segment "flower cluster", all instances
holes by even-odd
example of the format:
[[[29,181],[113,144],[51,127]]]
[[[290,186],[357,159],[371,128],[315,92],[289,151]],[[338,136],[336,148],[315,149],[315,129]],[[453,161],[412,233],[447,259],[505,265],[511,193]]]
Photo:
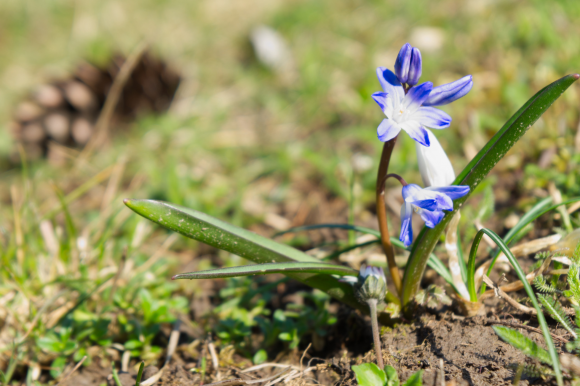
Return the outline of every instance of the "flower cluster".
[[[434,107],[448,104],[466,95],[473,86],[472,76],[468,75],[451,83],[435,87],[431,82],[418,83],[422,73],[422,58],[419,50],[407,43],[401,49],[396,60],[394,68],[395,72],[383,67],[377,68],[377,77],[384,91],[371,95],[386,116],[377,129],[378,138],[384,142],[395,139],[402,129],[415,141],[419,168],[426,189],[414,184],[406,184],[402,178],[404,203],[401,212],[401,229],[400,240],[408,247],[412,241],[411,215],[415,210],[425,222],[426,226],[433,228],[444,218],[443,210],[453,210],[453,200],[463,197],[470,191],[469,186],[450,186],[455,179],[454,170],[445,152],[435,136],[429,129],[443,129],[449,127],[452,119],[448,114]]]

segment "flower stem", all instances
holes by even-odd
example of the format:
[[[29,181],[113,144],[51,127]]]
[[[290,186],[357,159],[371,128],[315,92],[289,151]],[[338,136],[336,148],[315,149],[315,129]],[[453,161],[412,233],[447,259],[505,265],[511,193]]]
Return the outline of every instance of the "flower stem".
[[[394,284],[400,297],[402,290],[402,283],[399,270],[396,266],[394,248],[390,240],[390,236],[388,228],[386,208],[384,197],[385,193],[385,182],[388,170],[389,164],[393,149],[395,145],[397,137],[395,137],[389,141],[385,142],[382,153],[378,171],[376,191],[376,204],[377,216],[383,249],[386,255],[389,271]]]
[[[367,303],[370,309],[370,315],[373,335],[374,345],[377,362],[378,367],[382,370],[384,367],[381,345],[380,335],[377,317],[377,299],[368,299]]]

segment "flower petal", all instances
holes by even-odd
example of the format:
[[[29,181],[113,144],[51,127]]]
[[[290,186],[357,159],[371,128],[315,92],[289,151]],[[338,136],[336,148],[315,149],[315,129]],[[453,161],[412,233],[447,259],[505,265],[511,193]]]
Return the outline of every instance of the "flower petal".
[[[426,226],[430,228],[434,228],[443,218],[445,214],[441,211],[436,211],[420,210],[419,214],[424,221]]]
[[[385,92],[376,92],[372,94],[372,97],[382,110],[385,111],[387,104],[388,94]]]
[[[400,241],[407,247],[412,244],[413,234],[411,219],[413,210],[411,203],[404,203],[401,209],[401,224]]]
[[[440,209],[437,200],[433,198],[429,198],[431,199],[417,200],[411,202],[411,204],[416,206],[422,209],[433,211],[434,210]]]
[[[440,210],[453,210],[453,203],[452,199],[448,195],[444,194],[438,192],[437,196],[436,196],[435,200],[437,204],[437,209]]]
[[[384,91],[388,94],[395,100],[397,104],[406,96],[400,82],[397,77],[393,72],[388,69],[384,67],[377,67],[377,76],[380,83]]]
[[[407,80],[407,84],[413,86],[417,84],[420,77],[422,73],[422,60],[420,52],[418,48],[413,48],[409,69]]]
[[[402,195],[404,200],[407,201],[411,202],[413,201],[413,197],[418,194],[422,191],[422,189],[419,185],[413,184],[408,184],[408,185],[402,187]]]
[[[464,185],[455,185],[451,186],[435,187],[426,188],[426,189],[438,192],[443,194],[449,197],[450,199],[455,200],[460,198],[464,196],[469,193],[471,187]]]
[[[426,147],[416,142],[416,150],[419,168],[423,182],[426,187],[433,186],[447,186],[453,183],[455,176],[454,170],[452,165],[444,150],[433,133],[429,130],[427,130],[430,142],[430,146]]]
[[[443,129],[449,127],[451,121],[451,117],[446,113],[441,110],[431,107],[420,107],[412,116],[412,120],[416,120],[422,125],[434,129]]]
[[[473,85],[472,76],[468,75],[454,82],[433,88],[428,98],[423,103],[424,106],[436,106],[448,104],[466,95],[471,89]]]
[[[410,120],[399,123],[399,127],[406,131],[412,139],[424,146],[430,146],[430,143],[428,131],[420,125],[420,122]]]
[[[396,60],[394,68],[395,68],[395,73],[401,83],[407,83],[408,76],[411,60],[413,48],[409,43],[405,43],[400,50]]]
[[[429,96],[434,84],[430,82],[425,82],[420,85],[410,88],[408,92],[403,101],[401,108],[406,111],[409,111],[409,113],[412,113],[418,109]]]
[[[401,129],[393,120],[388,119],[384,119],[378,127],[377,132],[378,137],[382,142],[386,142],[390,140],[398,135]]]

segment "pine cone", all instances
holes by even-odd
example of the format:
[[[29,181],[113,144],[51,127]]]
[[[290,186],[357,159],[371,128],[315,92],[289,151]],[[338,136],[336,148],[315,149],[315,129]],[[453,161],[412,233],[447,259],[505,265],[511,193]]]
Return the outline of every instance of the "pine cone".
[[[29,160],[48,156],[51,142],[74,148],[82,148],[90,139],[96,122],[111,86],[125,60],[124,56],[116,55],[106,67],[100,68],[88,63],[81,63],[71,78],[39,86],[28,99],[20,103],[16,109],[11,127],[14,138],[22,144]],[[123,89],[113,117],[113,125],[116,129],[125,127],[138,116],[152,112],[159,113],[168,109],[179,84],[181,77],[164,62],[145,53],[135,68]]]

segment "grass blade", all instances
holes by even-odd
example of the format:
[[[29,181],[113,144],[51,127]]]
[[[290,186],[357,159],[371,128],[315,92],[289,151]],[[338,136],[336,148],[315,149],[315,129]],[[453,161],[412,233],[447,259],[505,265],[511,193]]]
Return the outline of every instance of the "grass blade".
[[[230,267],[194,272],[175,275],[171,279],[204,279],[221,278],[245,276],[262,275],[277,273],[308,273],[323,274],[345,276],[358,276],[358,272],[349,267],[326,263],[312,263],[300,262],[298,263],[271,263],[251,265],[236,267]]]
[[[563,202],[559,204],[557,204],[547,207],[551,202],[551,198],[547,198],[541,201],[522,217],[516,226],[510,230],[503,239],[506,244],[509,244],[517,236],[519,231],[532,222],[544,214],[556,209],[561,206],[580,201],[580,197],[576,197]],[[495,263],[501,252],[497,251],[487,271],[486,275],[489,276],[493,268]],[[485,283],[483,283],[480,290],[480,294],[483,294],[487,288]]]
[[[139,367],[138,374],[137,374],[135,386],[140,386],[141,381],[144,367],[144,362],[141,362]]]
[[[495,325],[492,327],[495,333],[503,340],[521,351],[525,354],[542,362],[549,365],[552,365],[552,360],[548,352],[518,331],[507,327]]]
[[[537,312],[537,316],[546,344],[553,369],[559,385],[563,385],[562,375],[559,362],[558,355],[554,346],[546,320],[532,288],[526,279],[526,275],[506,244],[498,235],[489,229],[483,228],[477,233],[473,242],[468,265],[470,277],[468,277],[468,287],[471,296],[475,290],[473,274],[474,274],[475,254],[484,234],[488,235],[498,246],[505,255],[514,269],[519,279],[523,284],[526,292]]]
[[[470,185],[470,192],[474,191],[477,186],[495,165],[506,153],[525,133],[564,91],[580,78],[578,74],[566,76],[545,87],[537,93],[521,107],[481,150],[459,175],[453,183],[457,185]],[[448,212],[441,222],[432,229],[424,227],[415,240],[403,280],[402,303],[409,306],[420,288],[420,284],[429,256],[438,241],[440,236],[457,210],[469,196],[468,194],[454,202],[454,211]],[[413,311],[413,307],[404,307],[408,317]]]

